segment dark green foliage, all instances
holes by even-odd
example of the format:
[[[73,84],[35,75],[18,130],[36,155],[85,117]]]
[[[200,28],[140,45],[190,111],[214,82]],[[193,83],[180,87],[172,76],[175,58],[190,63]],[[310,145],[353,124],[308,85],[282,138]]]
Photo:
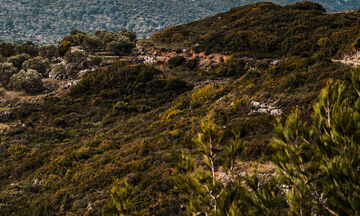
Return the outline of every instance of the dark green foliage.
[[[8,59],[8,62],[13,64],[14,66],[20,70],[22,66],[23,62],[24,62],[30,58],[31,57],[27,54],[21,54],[19,55],[13,56]]]
[[[22,69],[25,70],[31,69],[35,70],[41,74],[42,74],[43,77],[48,77],[48,75],[50,71],[50,64],[48,60],[49,59],[44,59],[40,57],[36,57],[25,61],[22,65]]]
[[[10,57],[15,55],[24,54],[22,53],[30,55],[32,57],[37,56],[39,52],[39,48],[32,42],[31,41],[27,41],[26,43],[21,44],[1,42],[0,45],[0,56],[6,57]]]
[[[34,57],[38,55],[39,51],[39,47],[32,42],[33,41],[26,41],[26,42],[22,44],[15,47],[15,49],[16,53],[20,54],[24,53],[30,55],[32,57]]]
[[[199,58],[197,57],[193,58],[195,59],[191,59],[187,60],[186,65],[190,70],[196,69],[198,66],[199,62]]]
[[[71,42],[67,40],[62,40],[64,41],[60,42],[58,47],[59,51],[59,55],[62,56],[63,56],[70,50],[71,46]]]
[[[136,34],[132,32],[125,30],[120,31],[122,32],[111,32],[103,30],[101,31],[96,31],[95,35],[77,30],[72,30],[69,35],[65,36],[59,46],[60,53],[65,53],[67,49],[68,44],[81,46],[86,52],[92,53],[98,50],[105,50],[113,52],[117,55],[121,55],[131,53],[132,49],[135,48]]]
[[[96,49],[99,49],[97,48],[101,47],[101,39],[99,37],[91,35],[87,35],[83,40],[81,43],[81,45],[84,49],[85,50],[91,53]]]
[[[218,76],[223,76],[227,77],[236,76],[238,77],[243,75],[245,73],[245,69],[244,68],[246,64],[244,60],[239,58],[233,57],[228,58],[226,61],[219,64],[215,66],[214,73]]]
[[[128,103],[123,101],[121,101],[117,102],[113,107],[113,110],[120,113],[128,113],[132,111],[135,111],[135,107],[131,107]]]
[[[15,55],[15,45],[10,43],[1,42],[0,45],[0,55],[4,57],[10,57],[14,55]]]
[[[356,50],[360,49],[360,37],[356,38],[356,39],[352,45],[355,50]]]
[[[127,40],[125,37],[124,39],[116,40],[118,41],[113,41],[107,44],[106,46],[106,50],[112,51],[116,53],[118,55],[123,55],[127,53],[130,53],[135,46],[135,43]]]
[[[115,179],[114,185],[112,187],[110,191],[111,199],[103,208],[102,211],[102,215],[106,216],[110,215],[119,216],[125,216],[130,215],[134,216],[136,215],[140,215],[140,213],[134,211],[135,207],[133,202],[132,202],[130,198],[132,190],[132,189],[125,180],[123,180]]]
[[[254,176],[237,177],[233,170],[237,159],[244,149],[244,143],[240,141],[236,134],[228,140],[227,139],[221,148],[219,144],[223,142],[221,132],[212,121],[203,121],[201,131],[195,139],[198,149],[201,153],[201,164],[197,165],[195,159],[183,154],[180,160],[177,164],[176,187],[187,202],[186,210],[188,215],[281,215],[285,213],[284,208],[286,204],[283,191],[278,187],[275,177],[260,179],[255,172]],[[225,178],[221,179],[218,173],[223,172]]]
[[[64,58],[68,63],[78,66],[76,67],[80,67],[86,62],[87,58],[87,55],[85,53],[78,51],[74,52],[69,52],[65,54]]]
[[[10,77],[14,74],[18,72],[18,69],[14,67],[11,63],[0,63],[0,86],[5,87],[7,86],[10,80]]]
[[[129,203],[143,215],[185,215],[180,206],[196,196],[195,205],[188,209],[210,211],[214,203],[205,187],[196,188],[192,187],[209,185],[221,198],[216,201],[218,207],[215,215],[288,215],[291,201],[283,187],[286,183],[271,171],[239,176],[243,169],[243,165],[256,169],[256,164],[263,163],[281,150],[269,144],[274,136],[273,127],[278,117],[283,123],[283,116],[275,117],[267,113],[254,112],[251,102],[256,101],[280,109],[286,114],[295,106],[302,110],[301,119],[310,129],[312,121],[309,108],[328,78],[339,79],[349,84],[351,80],[348,66],[332,61],[329,54],[339,49],[333,45],[333,39],[350,48],[356,34],[352,31],[329,35],[326,30],[321,36],[322,40],[310,45],[320,48],[316,54],[308,50],[299,53],[298,57],[282,56],[278,60],[245,58],[253,55],[251,51],[234,55],[234,60],[205,68],[188,66],[189,60],[184,65],[171,69],[165,64],[146,65],[126,62],[125,58],[114,64],[86,74],[78,85],[55,96],[32,95],[20,96],[20,100],[31,98],[30,103],[22,103],[13,107],[1,107],[0,164],[0,215],[98,215],[103,207],[105,215],[129,209],[117,208],[114,203]],[[233,166],[234,180],[225,186],[218,177],[213,187],[211,169],[205,162],[211,152],[215,162],[215,175],[224,174]],[[89,57],[79,56],[82,61],[72,61],[78,54],[72,55],[67,53],[69,62],[66,66],[70,69],[79,62],[79,67],[72,71],[76,72],[84,66],[98,64]],[[84,41],[86,34],[76,30],[63,40],[74,45]],[[210,115],[219,126],[203,131],[200,127],[200,120]],[[293,33],[289,33],[285,48],[290,48],[297,52],[295,45],[305,38],[292,38]],[[356,100],[356,90],[350,89],[345,92],[351,107]],[[176,181],[174,177],[181,173],[186,179],[195,180],[187,184],[182,180],[175,190]],[[334,18],[331,28],[338,29],[354,23],[340,23]],[[194,161],[183,169],[176,170],[174,165],[186,161]],[[324,190],[329,195],[328,203],[335,203],[336,195]],[[245,145],[238,152],[234,150],[240,138]],[[113,33],[102,32],[106,36],[98,38],[111,41]],[[199,130],[203,136],[195,142],[190,141]],[[188,155],[188,160],[181,160],[178,156],[181,151]],[[323,14],[318,10],[305,10],[302,14],[314,13]],[[70,72],[63,66],[57,69],[60,74]],[[284,16],[291,23],[293,18],[283,10]],[[210,149],[208,136],[212,138],[215,148]],[[126,179],[128,186],[122,181],[114,182],[113,178]],[[224,68],[218,75],[214,73],[218,66]],[[255,32],[259,26],[246,26]],[[245,79],[248,70],[255,70],[255,76],[250,73]],[[5,97],[13,92],[2,91]],[[212,26],[216,26],[216,22],[223,19],[216,18]],[[176,35],[171,39],[179,39],[183,36]],[[353,12],[340,16],[353,16]],[[202,143],[206,148],[198,151]],[[187,194],[188,190],[194,192],[191,196]],[[301,21],[309,21],[310,16]],[[205,31],[211,30],[208,24]],[[4,125],[11,128],[3,130]],[[3,115],[8,114],[5,122]],[[318,215],[327,215],[321,211]],[[111,191],[112,186],[118,189]],[[195,87],[192,91],[190,83]],[[262,13],[259,8],[258,15]]]
[[[170,58],[168,61],[168,65],[171,67],[176,67],[182,65],[186,63],[186,58],[182,56],[177,56]]]
[[[329,81],[326,87],[322,91],[320,95],[319,102],[315,104],[313,117],[310,126],[301,122],[299,110],[297,110],[289,116],[284,126],[280,125],[277,128],[278,138],[274,141],[273,145],[278,149],[278,153],[274,156],[273,160],[280,170],[279,174],[283,177],[283,183],[289,186],[290,190],[287,196],[289,207],[289,212],[296,215],[301,214],[346,215],[354,215],[359,214],[360,191],[358,187],[360,183],[359,166],[360,155],[359,148],[360,132],[359,117],[359,107],[360,101],[359,86],[360,80],[359,71],[353,71],[353,95],[350,97],[346,97],[346,88],[343,84],[333,81]]]
[[[169,26],[178,25],[211,16],[217,13],[223,12],[235,7],[252,4],[260,1],[258,0],[225,0],[221,1],[215,0],[200,0],[196,1],[184,0],[171,1],[159,0],[153,1],[139,0],[135,2],[129,1],[85,0],[78,0],[77,4],[70,0],[55,1],[45,0],[40,3],[31,1],[23,2],[19,0],[3,0],[0,5],[3,12],[0,16],[1,24],[4,33],[0,35],[0,41],[17,41],[32,40],[39,44],[48,44],[57,43],[68,32],[74,29],[79,29],[83,31],[93,31],[97,29],[106,29],[110,31],[120,31],[125,28],[130,29],[136,32],[143,38]],[[359,5],[357,0],[341,0],[337,1],[321,0],[315,0],[313,1],[322,4],[330,12],[359,9]],[[272,2],[283,5],[292,4],[298,2],[303,2],[300,0],[272,0]],[[306,9],[323,10],[322,7],[308,3]],[[33,19],[35,15],[38,19]]]
[[[31,93],[35,93],[41,91],[43,88],[42,80],[42,75],[35,70],[31,69],[29,69],[26,71],[22,70],[19,72],[11,76],[9,84],[10,87],[17,90],[24,90],[27,92]]]
[[[248,79],[252,79],[257,78],[261,76],[261,72],[258,68],[252,67],[248,68],[248,69],[244,77],[244,78],[250,80]]]
[[[321,5],[307,2],[284,7],[271,3],[261,3],[235,8],[227,12],[208,18],[202,20],[179,26],[168,28],[161,32],[153,35],[152,40],[156,43],[172,43],[173,46],[184,47],[198,51],[210,52],[233,53],[237,52],[244,55],[258,58],[277,57],[285,55],[311,56],[320,50],[317,42],[324,37],[328,37],[329,42],[327,48],[330,56],[340,56],[349,50],[349,41],[353,41],[359,36],[359,12],[355,11],[345,15],[341,14],[326,14]],[[172,42],[171,39],[175,34],[179,38],[176,42]]]
[[[288,8],[300,10],[313,10],[318,11],[322,13],[326,12],[325,8],[322,5],[308,1],[306,1],[299,3],[299,2],[292,5],[287,6]]]
[[[101,97],[102,99],[113,100],[121,100],[125,103],[133,103],[132,100],[137,99],[137,100],[144,99],[141,104],[131,104],[131,106],[135,106],[140,111],[146,111],[148,106],[153,107],[159,106],[175,95],[180,94],[190,88],[185,82],[177,79],[169,79],[165,80],[156,78],[161,72],[153,67],[141,64],[133,65],[123,65],[122,63],[118,62],[107,68],[104,68],[92,73],[90,73],[83,78],[75,87],[71,89],[71,95],[79,97],[86,92],[87,97]]]
[[[53,58],[55,58],[59,56],[59,50],[57,46],[51,45],[45,45],[47,46],[43,46],[39,48],[39,55],[44,58],[47,58],[51,60]]]
[[[289,77],[281,84],[281,88],[285,91],[291,91],[301,86],[305,83],[306,79],[306,75],[304,74],[294,74]]]

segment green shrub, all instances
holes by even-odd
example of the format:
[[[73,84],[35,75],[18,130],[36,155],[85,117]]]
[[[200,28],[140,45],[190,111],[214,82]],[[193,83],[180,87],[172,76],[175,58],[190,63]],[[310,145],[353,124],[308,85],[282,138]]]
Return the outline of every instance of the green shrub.
[[[357,37],[359,38],[355,38],[357,39],[353,42],[352,47],[356,50],[360,49],[360,37]]]
[[[39,55],[44,58],[47,58],[51,60],[53,58],[55,58],[59,56],[59,50],[57,46],[53,45],[46,45],[41,47],[40,47],[39,51]]]
[[[63,64],[58,64],[60,65],[55,65],[51,70],[49,74],[49,77],[53,79],[57,79],[59,80],[66,79],[70,78],[70,74],[68,72],[65,65]]]
[[[273,161],[279,169],[278,173],[283,181],[278,184],[284,184],[290,189],[287,194],[287,202],[289,205],[288,213],[292,215],[306,214],[339,215],[355,215],[360,213],[360,207],[356,204],[359,202],[360,190],[358,186],[360,183],[359,163],[360,157],[359,151],[360,131],[359,119],[360,105],[360,76],[358,71],[353,71],[353,88],[350,92],[346,93],[346,88],[341,82],[329,81],[326,87],[322,90],[318,101],[314,107],[314,112],[310,124],[303,123],[300,119],[300,114],[298,109],[290,115],[284,124],[279,124],[276,129],[279,138],[274,140],[273,145],[277,150],[277,154],[273,157]]]
[[[0,63],[0,86],[5,87],[7,87],[10,80],[10,77],[18,72],[18,70],[17,68],[12,65],[14,64],[8,63]]]
[[[44,59],[40,57],[37,57],[29,59],[24,62],[23,61],[22,68],[24,70],[33,69],[40,73],[44,77],[48,77],[48,75],[50,71],[50,64],[48,60],[49,59]]]
[[[191,88],[185,82],[177,79],[159,79],[158,75],[162,72],[151,66],[143,64],[128,64],[120,62],[117,62],[110,66],[96,70],[98,71],[87,73],[78,84],[71,89],[70,95],[77,97],[84,97],[85,94],[89,98],[101,96],[105,100],[109,100],[115,103],[119,101],[128,102],[133,107],[145,111],[152,107],[155,107],[167,101],[171,101],[177,95],[178,95]]]
[[[98,66],[103,62],[103,58],[99,57],[100,56],[96,56],[92,58],[92,65],[97,66]]]
[[[37,56],[39,52],[39,48],[31,41],[26,41],[26,42],[20,45],[15,46],[15,50],[17,54],[27,54],[33,57]]]
[[[85,53],[78,51],[74,51],[76,52],[69,52],[65,54],[64,58],[68,63],[73,64],[80,67],[87,59],[87,55]]]
[[[122,101],[118,101],[114,106],[113,104],[113,110],[120,113],[127,113],[132,111],[134,109],[126,102]]]
[[[170,58],[168,61],[168,65],[172,67],[176,67],[182,65],[186,63],[186,58],[182,56],[177,56]]]
[[[59,55],[62,56],[63,56],[70,50],[71,46],[72,43],[70,41],[64,40],[59,44],[58,48],[59,50]]]
[[[121,55],[130,53],[135,46],[135,42],[129,40],[127,37],[123,36],[124,37],[120,37],[115,41],[113,41],[107,44],[106,46],[106,50],[112,51],[116,53],[117,55]]]
[[[298,2],[292,5],[286,6],[287,8],[299,10],[316,10],[325,13],[326,11],[326,9],[321,5],[317,3],[315,3],[308,1],[304,1],[306,2]]]
[[[187,68],[190,68],[188,69],[192,70],[198,67],[199,63],[200,60],[198,56],[192,59],[188,60],[187,60],[186,64]]]
[[[91,53],[96,49],[102,48],[101,47],[101,39],[99,37],[88,34],[87,34],[85,38],[83,40],[81,44],[81,45],[83,48],[85,50]]]
[[[281,88],[285,91],[291,91],[301,86],[305,83],[306,79],[307,78],[303,75],[305,74],[301,74],[297,73],[299,74],[293,74],[286,78],[282,84],[281,83]]]
[[[166,80],[165,90],[166,88],[166,90],[175,91],[183,89],[185,89],[189,88],[189,85],[184,81],[180,79],[176,78],[170,78]]]
[[[20,70],[23,63],[24,62],[30,58],[30,55],[26,54],[22,54],[14,56],[13,56],[9,58],[8,62],[13,64],[14,66]]]
[[[250,67],[247,71],[247,73],[246,73],[244,78],[248,80],[251,79],[257,78],[261,76],[261,72],[258,68],[252,67]]]
[[[33,93],[41,91],[43,88],[42,77],[40,73],[39,73],[35,70],[30,69],[26,71],[22,70],[18,73],[11,76],[10,81],[10,86],[15,89],[18,90],[25,90],[26,92]]]
[[[200,104],[204,103],[208,103],[212,101],[217,98],[224,89],[223,87],[217,84],[209,84],[204,87],[197,90],[192,93],[190,102],[192,106],[200,105]]]
[[[246,64],[244,60],[234,57],[230,57],[230,58],[226,60],[226,61],[219,64],[215,67],[215,69],[214,73],[218,76],[223,76],[227,77],[236,76],[242,76],[245,72],[244,68]]]

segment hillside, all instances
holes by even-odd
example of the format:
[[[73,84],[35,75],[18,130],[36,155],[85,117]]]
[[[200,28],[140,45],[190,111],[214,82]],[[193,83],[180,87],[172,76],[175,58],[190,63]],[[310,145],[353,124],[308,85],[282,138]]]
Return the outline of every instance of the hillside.
[[[93,0],[87,1],[83,0],[74,2],[69,0],[60,1],[54,0],[39,1],[19,0],[4,0],[0,2],[0,41],[6,41],[10,42],[14,41],[23,42],[29,40],[39,44],[45,44],[58,43],[64,35],[74,29],[92,32],[99,29],[104,29],[110,31],[121,31],[123,28],[137,32],[139,37],[143,37],[159,31],[166,27],[186,23],[216,14],[228,10],[233,7],[257,2],[257,0],[226,0],[222,1],[212,0],[191,0],[169,1],[158,0],[154,1],[110,0]],[[331,12],[336,11],[351,10],[358,9],[360,6],[357,0],[338,1],[317,0],[316,2],[323,4],[327,10]],[[284,5],[293,3],[300,0],[273,0],[273,2]]]
[[[187,24],[168,28],[163,31],[152,36],[152,40],[155,46],[159,48],[181,49],[190,49],[200,52],[210,52],[231,53],[235,52],[240,54],[256,56],[261,58],[268,57],[278,57],[286,55],[298,55],[308,56],[321,50],[331,56],[335,55],[340,56],[347,52],[349,48],[349,41],[354,41],[359,31],[355,20],[359,20],[359,12],[347,13],[327,14],[322,6],[315,4],[298,4],[282,7],[278,5],[270,3],[257,3],[255,7],[252,5],[232,9],[228,12],[220,14],[216,16]],[[327,46],[332,42],[333,46]]]
[[[289,6],[281,6],[270,3],[259,3],[251,5],[238,7],[206,19],[169,28],[153,35],[150,39],[137,41],[137,49],[130,50],[136,45],[132,32],[123,31],[118,33],[98,32],[94,35],[76,31],[64,37],[59,46],[39,47],[32,43],[19,45],[0,43],[1,70],[12,74],[1,73],[0,114],[0,215],[112,215],[115,208],[110,202],[110,190],[116,178],[125,178],[132,188],[130,198],[136,209],[144,215],[187,215],[183,208],[185,201],[175,186],[176,165],[182,152],[198,155],[202,153],[196,146],[194,138],[201,129],[202,119],[211,118],[217,125],[217,129],[225,137],[232,137],[234,133],[246,143],[240,160],[236,161],[236,172],[248,174],[256,171],[265,177],[272,174],[275,168],[269,161],[278,150],[271,143],[275,135],[274,126],[277,122],[285,122],[286,116],[297,107],[301,114],[301,121],[311,123],[310,112],[320,92],[330,78],[350,85],[352,66],[338,62],[345,56],[353,56],[360,47],[360,11],[332,14],[326,13],[322,6],[312,3],[302,3]],[[37,75],[33,80],[39,85],[16,85],[29,73]],[[108,56],[110,50],[116,53]],[[220,148],[224,143],[220,140]]]

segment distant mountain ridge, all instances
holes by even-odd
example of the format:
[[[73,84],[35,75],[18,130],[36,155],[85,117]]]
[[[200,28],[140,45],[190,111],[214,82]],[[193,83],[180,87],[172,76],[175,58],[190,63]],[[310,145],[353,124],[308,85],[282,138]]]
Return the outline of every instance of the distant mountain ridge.
[[[44,0],[40,1],[18,0],[0,0],[0,41],[23,42],[27,40],[31,40],[39,44],[58,43],[63,36],[73,29],[77,29],[91,32],[97,29],[104,29],[112,31],[119,31],[125,28],[137,32],[140,37],[148,36],[155,32],[158,32],[168,26],[181,24],[211,16],[217,13],[226,11],[233,7],[259,2],[256,0],[175,0],[171,1],[157,0],[140,0],[136,1],[132,0],[80,0],[76,1],[64,0]],[[356,0],[315,0],[315,2],[322,4],[330,12],[356,9],[360,9],[360,3]],[[300,1],[298,0],[272,0],[272,2],[283,5]]]

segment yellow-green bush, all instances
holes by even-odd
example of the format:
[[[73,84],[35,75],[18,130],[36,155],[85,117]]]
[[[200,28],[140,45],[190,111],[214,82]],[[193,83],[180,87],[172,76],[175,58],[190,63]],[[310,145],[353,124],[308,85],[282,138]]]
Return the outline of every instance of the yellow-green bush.
[[[165,111],[162,115],[162,119],[165,120],[169,120],[178,115],[182,113],[183,111],[180,110],[175,107],[171,107],[171,108]]]
[[[191,100],[190,102],[192,106],[196,105],[200,105],[202,103],[208,103],[212,101],[217,98],[224,89],[221,85],[215,84],[209,84],[204,87],[199,89],[196,92],[195,90],[191,96]]]

